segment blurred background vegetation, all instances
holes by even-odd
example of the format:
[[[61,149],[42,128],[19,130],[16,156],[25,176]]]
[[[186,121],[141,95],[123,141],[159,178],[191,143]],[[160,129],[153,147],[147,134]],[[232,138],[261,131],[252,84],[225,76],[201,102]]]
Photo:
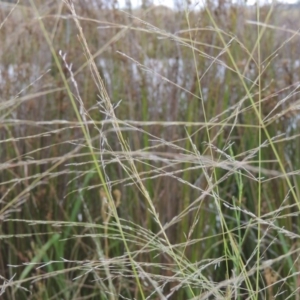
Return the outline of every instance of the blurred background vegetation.
[[[73,1],[81,28],[113,106],[117,120],[107,111],[79,32],[67,2],[26,0],[16,3],[0,1],[0,112],[0,299],[287,299],[299,299],[300,278],[299,249],[299,101],[298,96],[300,72],[299,6],[275,3],[258,7],[224,0],[207,1],[203,7],[186,4],[174,9],[145,2],[141,8],[131,7],[130,2],[121,10],[117,1]],[[105,171],[105,184],[99,177],[82,129],[56,61],[55,52],[89,134],[100,168]],[[112,122],[116,120],[130,152],[125,153]],[[108,188],[113,198],[119,219],[106,206]],[[118,226],[118,221],[124,230],[134,265],[130,259]],[[148,196],[160,220],[155,219],[151,205],[146,200]],[[160,224],[165,227],[166,237],[162,233]],[[137,184],[140,179],[146,190]],[[132,172],[132,161],[137,173]]]

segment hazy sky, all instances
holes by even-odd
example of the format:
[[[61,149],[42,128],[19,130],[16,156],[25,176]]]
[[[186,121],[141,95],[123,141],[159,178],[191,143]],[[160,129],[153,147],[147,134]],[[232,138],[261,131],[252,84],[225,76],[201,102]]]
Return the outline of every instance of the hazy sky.
[[[174,7],[174,6],[174,0],[153,0],[152,2],[156,5],[160,5],[158,4],[164,5],[170,7]],[[131,0],[132,6],[135,7],[141,6],[142,1],[140,0]],[[190,2],[194,4],[196,6],[201,6],[202,0],[190,0]],[[294,3],[298,1],[299,0],[281,0],[281,2],[290,3]],[[120,6],[120,7],[124,7],[125,4],[125,0],[119,0]],[[247,3],[250,5],[254,4],[257,1],[255,0],[247,0]],[[259,0],[260,3],[270,3],[273,1],[271,0]],[[183,0],[176,0],[175,1],[185,3],[185,1]],[[236,0],[238,1],[240,0]]]

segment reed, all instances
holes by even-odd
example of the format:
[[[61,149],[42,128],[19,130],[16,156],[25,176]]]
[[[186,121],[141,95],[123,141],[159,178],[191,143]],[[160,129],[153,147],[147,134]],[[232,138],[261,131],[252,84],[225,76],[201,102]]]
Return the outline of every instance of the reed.
[[[1,121],[0,130],[0,299],[188,299],[299,299],[299,178],[298,90],[299,84],[298,5],[275,4],[262,6],[250,6],[223,1],[214,4],[208,1],[203,7],[183,6],[173,10],[163,6],[150,6],[145,2],[142,8],[127,7],[121,10],[116,2],[62,1],[53,5],[51,1],[28,0],[16,3],[0,2],[1,25],[0,100]]]

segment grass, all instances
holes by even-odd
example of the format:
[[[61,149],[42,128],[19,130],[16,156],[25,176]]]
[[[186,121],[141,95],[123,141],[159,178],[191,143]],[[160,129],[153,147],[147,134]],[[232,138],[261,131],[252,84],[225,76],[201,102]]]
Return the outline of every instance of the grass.
[[[1,117],[0,138],[0,299],[299,299],[299,178],[298,90],[299,86],[298,7],[280,4],[249,6],[230,3],[207,4],[200,9],[190,5],[176,10],[152,6],[135,9],[129,6],[121,11],[114,1],[108,6],[79,1],[58,2],[54,5],[46,1],[31,0],[14,3],[0,2],[1,23],[0,104]]]

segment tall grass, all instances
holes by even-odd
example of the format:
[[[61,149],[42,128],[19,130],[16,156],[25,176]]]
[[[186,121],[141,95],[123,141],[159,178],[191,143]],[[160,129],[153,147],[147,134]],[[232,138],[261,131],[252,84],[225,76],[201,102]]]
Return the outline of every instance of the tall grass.
[[[299,59],[298,6],[282,5],[249,6],[221,1],[198,7],[189,4],[173,10],[144,4],[140,9],[129,6],[120,10],[116,2],[68,1],[58,2],[31,0],[16,3],[0,2],[1,23],[0,104],[1,117],[0,174],[0,299],[299,299],[299,151],[298,117]]]

